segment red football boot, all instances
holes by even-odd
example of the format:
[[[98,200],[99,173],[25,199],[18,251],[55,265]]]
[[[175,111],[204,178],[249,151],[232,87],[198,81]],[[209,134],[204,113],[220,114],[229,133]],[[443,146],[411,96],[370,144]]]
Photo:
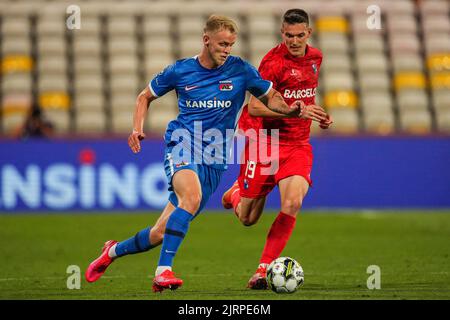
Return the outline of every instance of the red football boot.
[[[267,268],[262,266],[259,266],[255,273],[250,279],[247,285],[247,289],[248,288],[256,290],[264,290],[268,288],[267,280],[266,278],[266,274]]]
[[[95,260],[90,264],[85,273],[85,277],[88,282],[94,282],[100,278],[104,273],[109,265],[115,260],[108,255],[108,254],[111,247],[118,242],[114,240],[110,240],[106,242],[103,247],[101,255]]]
[[[154,277],[153,282],[153,287],[152,285],[153,292],[161,292],[166,289],[176,290],[178,287],[182,286],[183,282],[183,280],[176,278],[174,272],[170,271],[172,270],[167,269],[159,275]]]
[[[229,209],[233,208],[232,200],[232,196],[234,192],[238,192],[239,188],[239,186],[238,181],[235,181],[233,185],[223,194],[222,200],[222,204],[225,209]]]

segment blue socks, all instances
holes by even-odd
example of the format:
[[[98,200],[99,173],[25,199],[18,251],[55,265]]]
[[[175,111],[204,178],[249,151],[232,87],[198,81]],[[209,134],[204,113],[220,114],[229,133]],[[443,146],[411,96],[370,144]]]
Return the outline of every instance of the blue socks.
[[[118,243],[115,249],[115,254],[119,257],[129,254],[133,254],[141,252],[147,251],[153,247],[150,242],[149,238],[151,227],[147,228],[139,232],[134,236],[128,239]]]
[[[158,266],[172,266],[175,255],[184,237],[188,230],[190,222],[194,217],[194,216],[185,210],[177,207],[173,212],[168,220],[164,236],[163,243],[161,250]]]

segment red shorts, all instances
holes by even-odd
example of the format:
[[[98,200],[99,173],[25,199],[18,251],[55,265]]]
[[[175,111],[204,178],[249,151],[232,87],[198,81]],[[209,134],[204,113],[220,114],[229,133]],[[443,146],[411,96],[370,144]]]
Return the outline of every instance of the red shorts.
[[[258,198],[265,197],[277,185],[279,181],[290,176],[297,175],[304,177],[311,186],[312,184],[310,176],[312,167],[313,157],[311,145],[297,146],[286,146],[280,145],[278,148],[278,157],[274,156],[270,161],[265,161],[259,156],[253,156],[258,153],[249,154],[250,144],[248,141],[245,147],[245,158],[240,166],[240,173],[238,179],[240,190],[240,196],[248,198]]]

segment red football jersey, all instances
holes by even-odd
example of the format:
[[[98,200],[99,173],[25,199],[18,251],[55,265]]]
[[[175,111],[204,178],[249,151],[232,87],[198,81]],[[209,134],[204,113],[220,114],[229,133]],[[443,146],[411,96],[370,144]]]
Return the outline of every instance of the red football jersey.
[[[268,52],[262,60],[259,69],[261,76],[265,79],[273,82],[273,88],[280,92],[287,104],[290,105],[297,100],[302,100],[306,105],[315,104],[316,89],[318,85],[319,71],[322,60],[322,55],[321,51],[311,46],[307,46],[305,56],[301,57],[292,57],[284,43],[282,43]],[[304,145],[309,143],[311,120],[307,120],[298,118],[283,118],[255,117],[249,115],[248,111],[248,107],[246,104],[239,121],[239,129],[246,130],[252,128],[256,130],[267,129],[269,134],[271,129],[279,129],[279,145]]]

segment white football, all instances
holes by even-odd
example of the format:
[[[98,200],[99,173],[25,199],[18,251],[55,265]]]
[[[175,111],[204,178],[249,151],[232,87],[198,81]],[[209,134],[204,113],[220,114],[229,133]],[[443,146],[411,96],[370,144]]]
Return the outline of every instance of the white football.
[[[303,270],[301,266],[297,261],[292,258],[288,257],[281,257],[276,259],[270,263],[267,269],[267,280],[269,288],[273,291],[277,293],[291,293],[295,292],[298,288],[302,286],[304,282],[304,275]]]

